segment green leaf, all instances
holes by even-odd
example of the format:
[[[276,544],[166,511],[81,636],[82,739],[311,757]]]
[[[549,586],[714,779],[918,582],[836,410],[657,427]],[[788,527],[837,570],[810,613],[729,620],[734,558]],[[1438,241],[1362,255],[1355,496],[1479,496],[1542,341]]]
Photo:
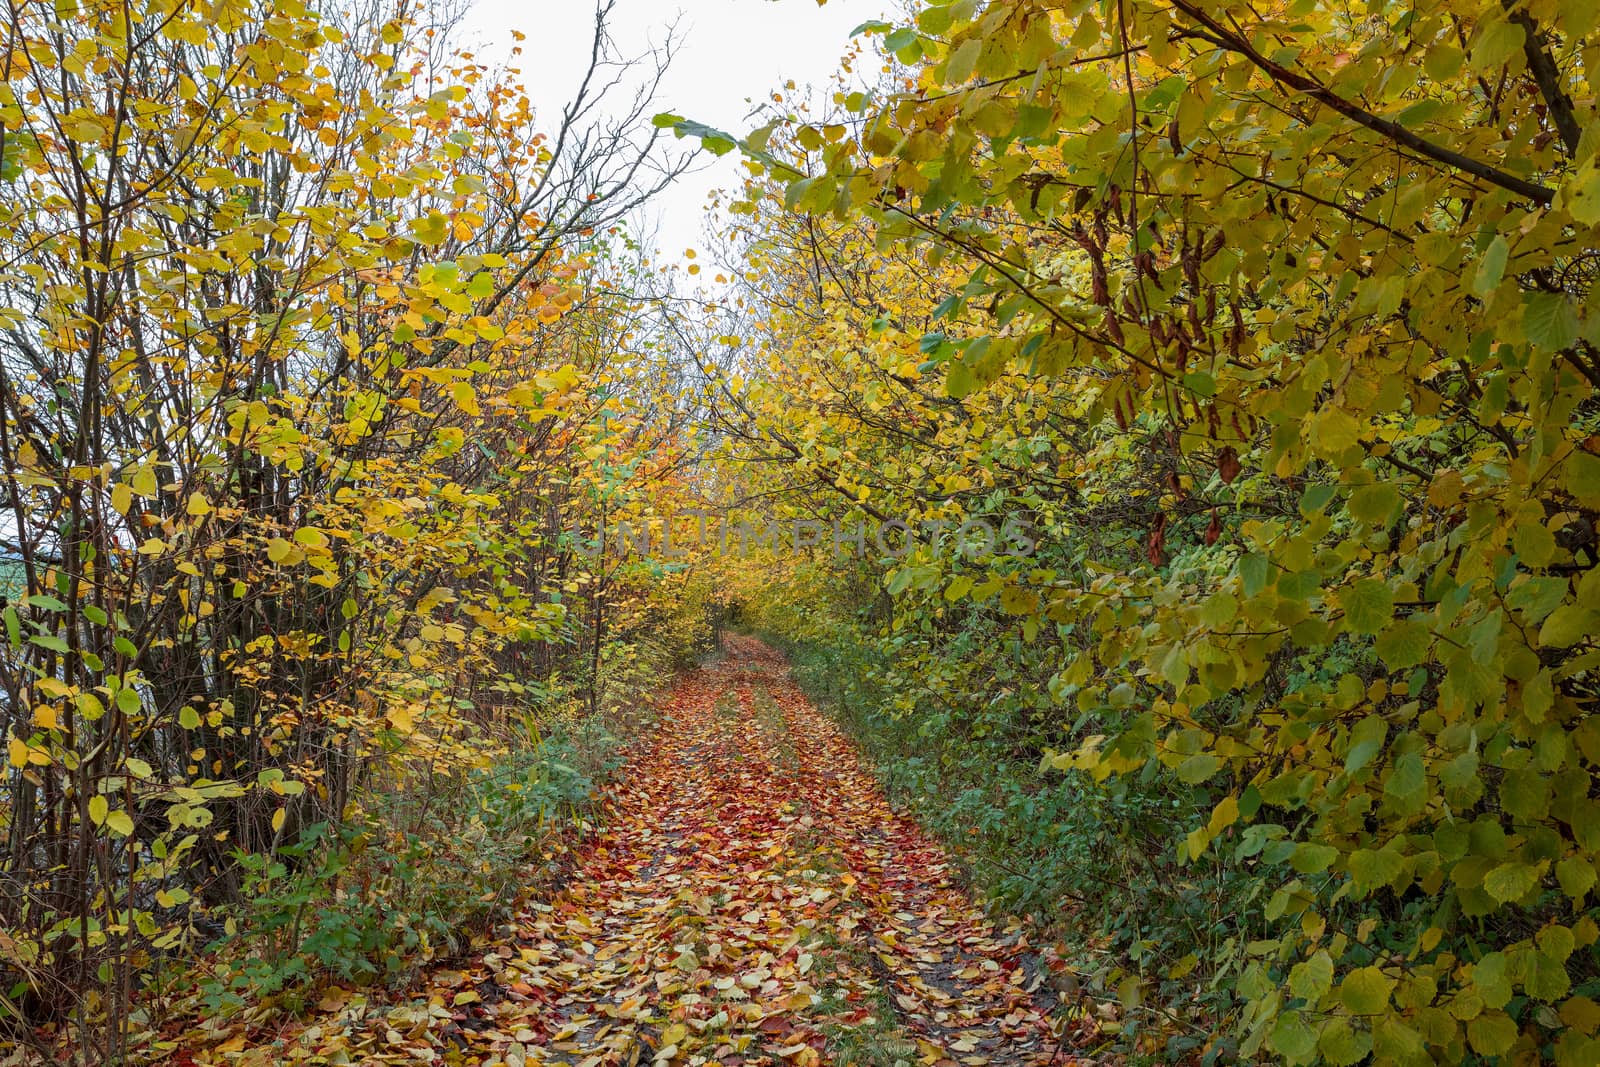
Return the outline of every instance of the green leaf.
[[[1596,632],[1596,622],[1600,620],[1600,614],[1578,604],[1565,604],[1554,611],[1546,618],[1539,632],[1539,645],[1545,648],[1568,648],[1582,640],[1592,637]]]
[[[1334,971],[1332,960],[1327,951],[1319,951],[1312,956],[1294,966],[1290,972],[1288,982],[1291,993],[1314,1006],[1331,988]]]
[[[1388,1014],[1377,1019],[1373,1025],[1373,1049],[1375,1062],[1383,1064],[1408,1065],[1425,1065],[1433,1062],[1427,1053],[1427,1049],[1418,1032],[1408,1025],[1396,1014]]]
[[[1467,1028],[1468,1040],[1475,1051],[1483,1055],[1498,1056],[1510,1051],[1516,1041],[1519,1031],[1514,1021],[1502,1011],[1494,1011],[1481,1014],[1469,1022]]]
[[[1492,952],[1485,955],[1473,965],[1470,987],[1489,1008],[1497,1009],[1508,1003],[1512,995],[1511,984],[1507,975],[1507,959],[1503,953]]]
[[[1208,597],[1201,603],[1198,615],[1199,621],[1208,628],[1217,629],[1229,624],[1238,614],[1238,601],[1232,594],[1225,592],[1217,592]]]
[[[1553,350],[1563,350],[1570,347],[1577,341],[1579,322],[1575,307],[1564,293],[1530,292],[1524,294],[1523,333],[1529,342]]]
[[[1339,855],[1338,849],[1330,845],[1307,842],[1303,842],[1295,846],[1289,861],[1294,870],[1302,874],[1312,874],[1319,873],[1327,869]]]
[[[1246,597],[1254,597],[1265,589],[1270,572],[1270,563],[1266,556],[1256,553],[1249,553],[1240,557],[1237,565],[1242,591]]]
[[[1571,989],[1571,977],[1566,969],[1565,959],[1544,951],[1528,953],[1524,958],[1528,970],[1523,983],[1525,992],[1531,997],[1549,1003],[1554,1003],[1564,998]]]
[[[1527,895],[1539,882],[1540,873],[1538,867],[1514,861],[1498,865],[1485,876],[1483,884],[1484,890],[1497,901],[1504,903],[1518,900]]]
[[[948,59],[945,70],[944,81],[950,85],[958,85],[968,80],[972,75],[982,50],[982,41],[977,38],[970,38],[959,46]]]
[[[1375,1015],[1387,1010],[1390,996],[1397,983],[1376,966],[1368,966],[1352,970],[1341,983],[1340,998],[1353,1015]]]
[[[1471,67],[1478,71],[1492,70],[1506,63],[1512,55],[1523,49],[1524,33],[1522,26],[1504,20],[1497,19],[1484,22],[1480,33],[1471,50]]]
[[[1360,487],[1352,492],[1347,505],[1351,515],[1370,526],[1385,526],[1390,522],[1400,502],[1399,492],[1393,485],[1385,483]]]
[[[1361,720],[1351,731],[1344,767],[1347,774],[1352,774],[1368,765],[1381,750],[1388,733],[1388,723],[1379,715],[1369,715]]]
[[[1569,492],[1587,507],[1600,507],[1600,458],[1586,453],[1575,453],[1567,460],[1565,472],[1565,483]]]
[[[1574,855],[1562,860],[1556,866],[1556,876],[1564,894],[1580,902],[1595,884],[1597,876],[1593,863],[1583,857]]]
[[[949,363],[946,378],[946,389],[949,396],[960,399],[970,394],[977,386],[977,381],[971,369],[964,361],[954,360]]]
[[[1397,852],[1387,848],[1378,850],[1358,850],[1351,854],[1348,864],[1357,892],[1364,895],[1393,882],[1403,870],[1405,865],[1404,858]]]
[[[1343,591],[1340,598],[1345,614],[1345,621],[1351,631],[1360,634],[1378,634],[1393,618],[1393,593],[1389,585],[1381,579],[1371,578],[1358,581]]]
[[[1537,522],[1522,522],[1517,527],[1513,535],[1513,546],[1518,556],[1523,562],[1532,567],[1541,567],[1547,563],[1555,556],[1556,544],[1554,536],[1544,524]]]
[[[1424,58],[1424,69],[1430,78],[1438,82],[1443,82],[1453,78],[1460,69],[1465,58],[1460,48],[1448,43],[1437,43],[1429,48]]]
[[[1272,1036],[1272,1047],[1290,1063],[1311,1063],[1316,1055],[1317,1033],[1304,1018],[1300,1012],[1291,1010],[1280,1014],[1274,1025]]]
[[[1334,457],[1356,444],[1359,439],[1360,425],[1350,413],[1339,407],[1331,405],[1324,408],[1312,421],[1313,439],[1318,451],[1327,456]]]
[[[1334,1016],[1325,1022],[1318,1040],[1318,1050],[1326,1063],[1334,1067],[1349,1067],[1362,1061],[1371,1052],[1372,1042],[1370,1036],[1354,1028],[1348,1019]]]
[[[1504,236],[1496,235],[1486,250],[1480,262],[1472,284],[1473,291],[1480,296],[1486,296],[1498,286],[1503,277],[1508,255],[1508,246]]]
[[[1566,578],[1523,576],[1516,580],[1507,597],[1508,605],[1523,613],[1529,622],[1540,622],[1549,616],[1566,598],[1570,590],[1570,584]]]
[[[738,146],[736,139],[729,134],[698,121],[682,119],[670,125],[677,138],[692,137],[699,138],[703,147],[714,155],[719,156],[726,154]]]
[[[1531,822],[1543,820],[1548,813],[1551,793],[1550,782],[1546,776],[1534,769],[1519,769],[1507,771],[1501,783],[1500,793],[1502,810],[1520,821]]]
[[[1425,765],[1420,754],[1414,751],[1403,754],[1396,759],[1384,783],[1384,794],[1391,799],[1395,807],[1403,812],[1411,812],[1420,810],[1426,797],[1427,782]]]
[[[883,46],[886,51],[893,53],[897,53],[915,43],[918,38],[917,30],[913,27],[900,27],[889,32],[884,38]]]
[[[1223,764],[1219,757],[1206,753],[1196,753],[1188,757],[1178,765],[1175,772],[1179,780],[1187,784],[1197,784],[1211,778]]]

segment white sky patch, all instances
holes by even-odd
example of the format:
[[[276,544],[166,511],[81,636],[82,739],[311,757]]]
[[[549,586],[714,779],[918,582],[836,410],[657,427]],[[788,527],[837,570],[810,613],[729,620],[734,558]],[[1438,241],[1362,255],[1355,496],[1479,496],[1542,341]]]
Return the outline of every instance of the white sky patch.
[[[665,79],[656,111],[668,111],[740,135],[754,125],[747,117],[753,107],[791,79],[799,86],[828,84],[849,47],[851,30],[867,20],[884,17],[893,0],[830,0],[822,7],[812,0],[619,0],[611,18],[612,35],[623,55],[635,55],[663,41],[675,20],[680,47]],[[551,125],[580,83],[592,36],[594,0],[473,0],[464,20],[464,42],[477,46],[480,59],[497,62],[509,53],[512,29],[527,35],[518,65],[534,105]],[[697,168],[660,196],[646,225],[655,226],[661,261],[682,261],[685,248],[702,248],[701,235],[717,221],[708,214],[707,199],[712,189],[737,187],[742,177],[737,152],[717,159],[702,152]]]

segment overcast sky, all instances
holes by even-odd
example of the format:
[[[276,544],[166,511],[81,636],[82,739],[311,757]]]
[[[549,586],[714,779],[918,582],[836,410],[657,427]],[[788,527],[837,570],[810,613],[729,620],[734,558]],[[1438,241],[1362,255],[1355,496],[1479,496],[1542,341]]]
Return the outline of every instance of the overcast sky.
[[[813,0],[618,0],[612,19],[613,35],[623,54],[634,54],[665,38],[667,26],[676,19],[681,48],[665,82],[659,108],[739,134],[754,124],[745,120],[753,101],[765,100],[789,78],[799,85],[827,83],[848,48],[850,31],[865,21],[883,16],[893,0],[830,0],[822,7]],[[534,101],[553,120],[579,83],[592,32],[593,0],[472,0],[464,28],[466,39],[488,46],[479,55],[486,60],[504,52],[513,28],[527,35],[521,59],[522,79]],[[659,250],[665,260],[681,259],[685,247],[703,248],[707,195],[712,189],[736,187],[741,173],[736,154],[727,155],[698,173],[687,175],[658,203]]]

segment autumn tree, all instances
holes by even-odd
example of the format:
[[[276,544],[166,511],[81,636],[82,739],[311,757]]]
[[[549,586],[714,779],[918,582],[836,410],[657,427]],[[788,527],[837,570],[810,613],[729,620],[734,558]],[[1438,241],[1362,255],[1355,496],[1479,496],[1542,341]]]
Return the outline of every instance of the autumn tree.
[[[119,1055],[132,991],[161,955],[201,944],[195,920],[239,894],[239,855],[277,852],[311,824],[343,818],[363,787],[442,753],[463,768],[479,763],[520,683],[501,674],[519,649],[567,641],[585,624],[560,595],[583,564],[556,535],[588,502],[563,490],[586,461],[580,450],[631,352],[624,225],[683,165],[643,118],[673,45],[640,59],[620,56],[607,34],[608,4],[597,9],[586,78],[562,109],[527,99],[512,70],[492,69],[451,45],[450,14],[379,0],[330,16],[294,4],[50,4],[21,0],[8,6],[0,42],[0,215],[0,446],[8,591],[0,669],[7,750],[0,912],[8,932],[0,958],[9,1015],[80,1009],[76,1048],[87,1063]]]
[[[778,402],[812,415],[789,420],[797,487],[868,488],[859,507],[894,513],[940,495],[962,508],[963,483],[925,488],[922,465],[877,480],[887,455],[973,465],[995,479],[1001,507],[1053,513],[1036,567],[969,568],[946,553],[880,562],[878,575],[897,596],[885,648],[923,650],[949,613],[1018,626],[1007,682],[1059,717],[1060,743],[1043,761],[1075,782],[1165,781],[1194,819],[1164,845],[1176,865],[1252,871],[1229,916],[1261,919],[1261,935],[1174,938],[1158,969],[1142,950],[1106,975],[1134,1005],[1200,967],[1235,995],[1221,1049],[1300,1062],[1459,1062],[1470,1056],[1594,1059],[1594,739],[1591,718],[1599,458],[1593,443],[1596,364],[1589,251],[1596,225],[1591,14],[1559,3],[1479,4],[1427,10],[1152,2],[1059,4],[922,3],[904,24],[873,24],[896,82],[880,91],[840,92],[835,117],[789,116],[741,141],[748,158],[781,187],[788,219],[768,232],[854,224],[880,249],[919,254],[927,278],[955,270],[932,324],[861,307],[845,284],[819,296],[832,315],[782,329],[814,354],[809,372],[762,368]],[[858,353],[871,330],[890,335],[918,373],[891,375]],[[922,658],[892,679],[908,710],[923,704]],[[895,414],[857,449],[872,402]],[[957,716],[993,689],[950,693]],[[892,443],[927,426],[941,447]],[[718,150],[734,138],[677,122]],[[828,262],[858,262],[844,242]]]

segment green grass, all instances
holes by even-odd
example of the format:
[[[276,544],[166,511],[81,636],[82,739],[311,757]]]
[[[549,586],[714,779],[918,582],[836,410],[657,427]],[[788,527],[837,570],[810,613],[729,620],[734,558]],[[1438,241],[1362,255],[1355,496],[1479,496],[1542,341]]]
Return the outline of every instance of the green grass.
[[[828,1039],[829,1062],[864,1067],[908,1067],[916,1061],[917,1047],[897,1024],[898,1013],[887,987],[879,977],[872,986],[869,1003],[871,1016],[854,1025],[826,1021],[822,1028]],[[839,1016],[858,1009],[860,1005],[847,1000],[848,989],[842,980],[846,969],[858,975],[876,973],[873,959],[864,947],[854,942],[841,940],[832,930],[825,930],[808,949],[818,960],[817,983],[822,998],[817,1010],[825,1016]]]

